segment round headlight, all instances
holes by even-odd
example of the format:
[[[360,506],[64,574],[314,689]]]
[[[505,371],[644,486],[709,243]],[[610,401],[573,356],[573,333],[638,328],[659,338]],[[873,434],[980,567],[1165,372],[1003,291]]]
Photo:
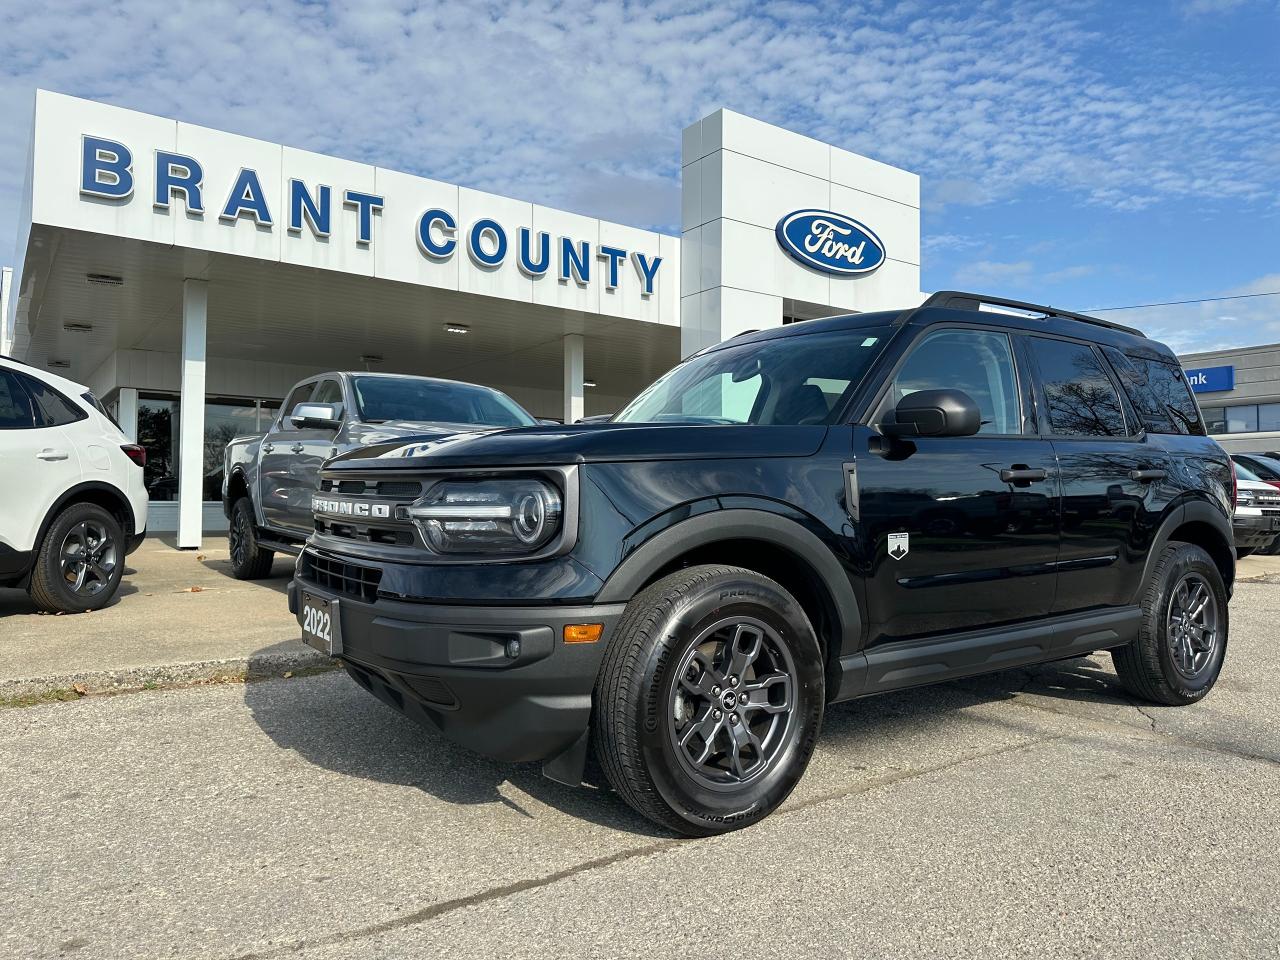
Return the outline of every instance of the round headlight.
[[[512,530],[520,541],[527,544],[535,544],[540,540],[546,525],[547,509],[542,495],[538,492],[529,491],[520,495],[513,504]]]

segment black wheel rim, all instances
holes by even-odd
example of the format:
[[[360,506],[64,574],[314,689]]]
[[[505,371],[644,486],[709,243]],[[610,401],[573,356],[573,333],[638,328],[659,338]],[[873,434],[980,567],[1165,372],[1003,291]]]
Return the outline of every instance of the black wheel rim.
[[[87,520],[73,526],[64,537],[59,553],[60,569],[66,587],[75,595],[85,597],[95,597],[109,587],[119,559],[117,544],[105,524],[92,520]]]
[[[1216,596],[1206,578],[1197,573],[1187,573],[1176,584],[1170,596],[1166,622],[1166,637],[1174,667],[1186,679],[1196,679],[1211,665],[1220,643],[1219,612]]]
[[[248,520],[244,510],[236,510],[230,533],[230,552],[233,563],[237,566],[242,566],[246,561],[247,556]]]
[[[666,717],[670,741],[684,770],[701,783],[716,789],[732,789],[762,776],[774,763],[789,742],[794,724],[797,675],[790,650],[771,626],[755,618],[737,617],[714,622],[697,636],[679,663]]]

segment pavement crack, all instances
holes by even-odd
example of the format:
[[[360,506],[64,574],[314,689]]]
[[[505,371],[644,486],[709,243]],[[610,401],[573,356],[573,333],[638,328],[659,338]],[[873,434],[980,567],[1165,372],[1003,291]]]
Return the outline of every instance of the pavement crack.
[[[231,960],[267,960],[313,948],[351,942],[423,923],[452,912],[501,900],[520,893],[545,887],[571,878],[632,860],[658,855],[684,845],[702,842],[694,839],[673,837],[586,861],[553,873],[491,888],[469,895],[439,902],[410,913],[364,927],[276,946],[266,950],[235,955]],[[860,783],[847,789],[830,792],[788,805],[771,816],[770,821],[779,820],[824,804],[860,795],[922,777],[951,770],[966,764],[1064,739],[1064,734],[1026,740],[968,754],[928,766],[898,771]]]

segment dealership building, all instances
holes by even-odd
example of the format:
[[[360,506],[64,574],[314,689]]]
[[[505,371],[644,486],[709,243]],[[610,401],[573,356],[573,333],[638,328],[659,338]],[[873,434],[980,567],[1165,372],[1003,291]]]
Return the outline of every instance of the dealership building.
[[[1189,381],[1196,395],[1209,430],[1229,452],[1280,452],[1280,343],[1179,356]]]
[[[902,307],[921,302],[919,180],[916,175],[729,111],[719,110],[682,131],[680,236],[666,235],[452,184],[41,90],[37,93],[17,256],[0,343],[16,357],[88,385],[148,453],[149,529],[176,532],[179,546],[199,546],[202,532],[226,528],[219,504],[223,445],[229,437],[265,431],[293,383],[326,370],[365,370],[436,376],[497,386],[539,417],[569,420],[614,411],[685,355],[743,331],[837,313]]]

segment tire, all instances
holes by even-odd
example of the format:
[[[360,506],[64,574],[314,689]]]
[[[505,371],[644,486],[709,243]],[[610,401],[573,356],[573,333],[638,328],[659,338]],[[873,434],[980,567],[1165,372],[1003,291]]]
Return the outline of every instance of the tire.
[[[69,504],[54,520],[47,531],[38,551],[29,589],[30,596],[39,609],[53,613],[79,613],[100,609],[108,604],[116,594],[122,577],[127,546],[121,526],[115,516],[96,503]]]
[[[789,795],[807,767],[821,724],[825,700],[823,660],[817,637],[799,603],[777,583],[754,572],[736,567],[699,565],[674,573],[648,587],[627,604],[608,649],[595,688],[593,739],[596,755],[609,783],[635,810],[667,829],[693,837],[720,834],[755,823],[773,811]]]
[[[1257,548],[1237,548],[1236,553],[1237,559],[1242,559],[1254,554],[1257,550]]]
[[[1219,570],[1204,549],[1188,543],[1171,543],[1164,549],[1143,592],[1141,634],[1133,644],[1112,651],[1113,664],[1125,689],[1135,697],[1163,705],[1186,705],[1202,699],[1215,684],[1224,660],[1228,636],[1228,600]],[[1187,627],[1182,625],[1182,612],[1190,613]]]
[[[270,574],[274,552],[259,546],[256,533],[256,523],[250,499],[242,496],[235,501],[232,510],[229,528],[229,551],[233,576],[240,580],[253,580],[265,578]]]

